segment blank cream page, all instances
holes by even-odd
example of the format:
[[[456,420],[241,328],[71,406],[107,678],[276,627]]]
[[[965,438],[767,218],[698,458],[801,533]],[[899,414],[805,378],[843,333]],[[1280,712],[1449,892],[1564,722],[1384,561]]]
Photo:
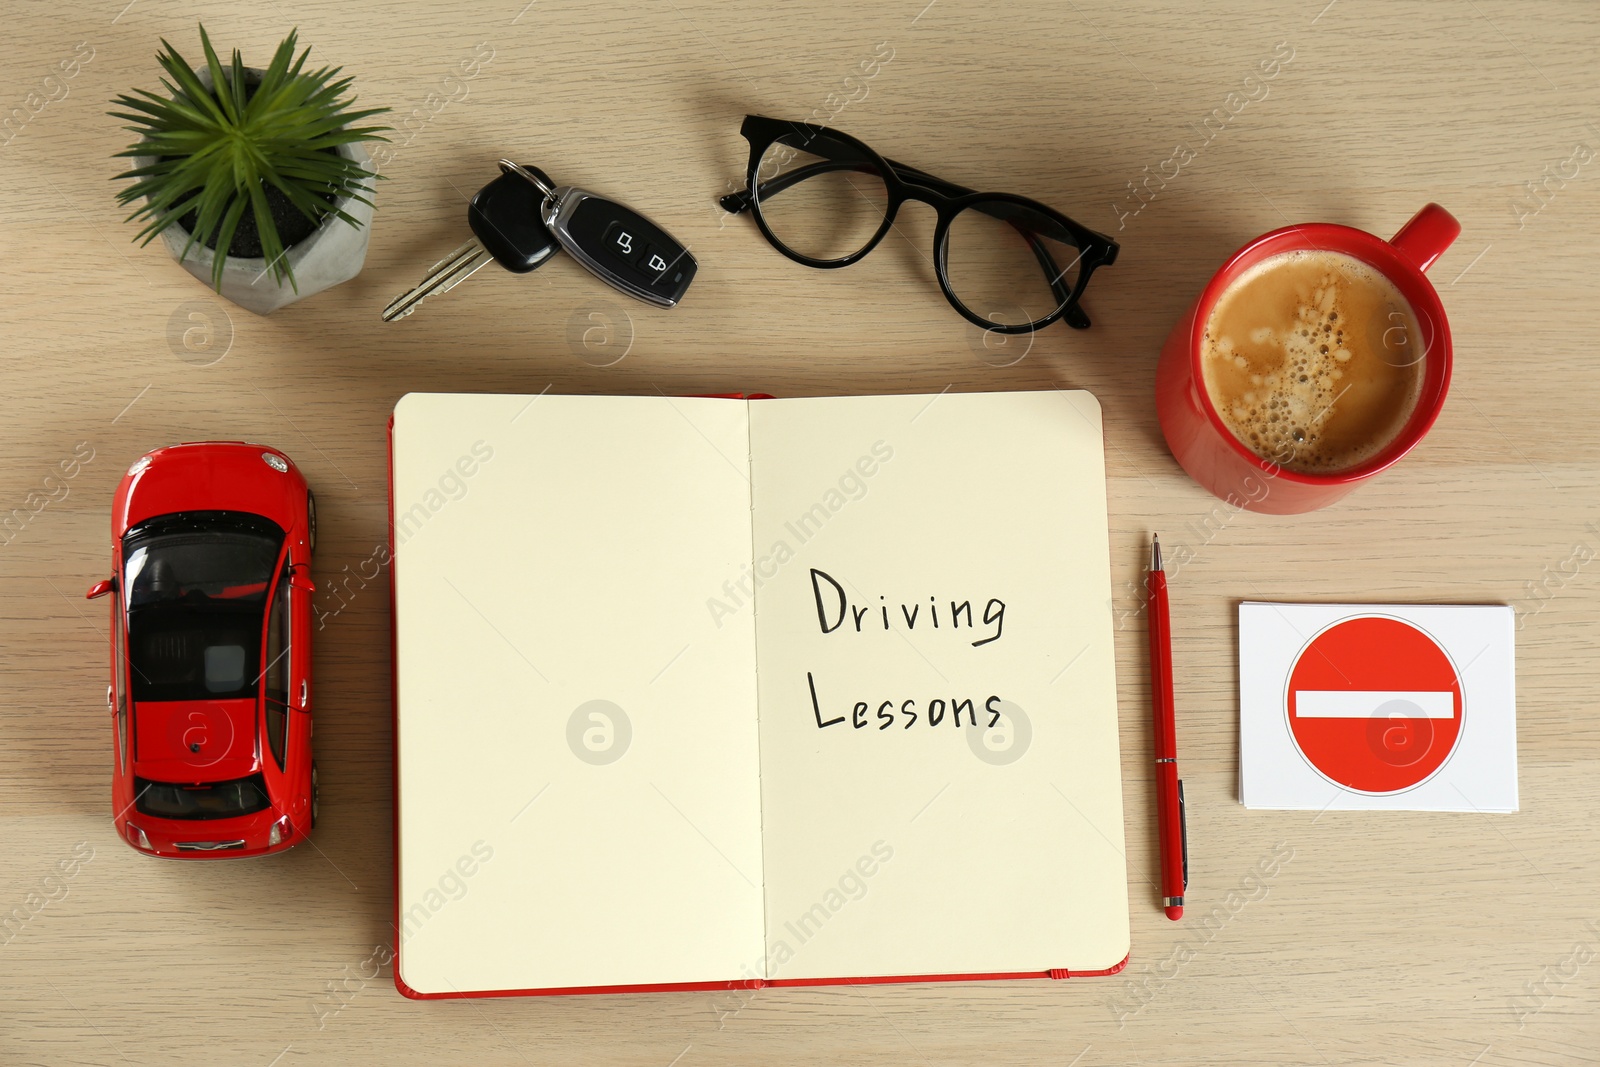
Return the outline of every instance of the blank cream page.
[[[395,410],[393,461],[398,690],[400,977],[415,991],[430,993],[720,981],[751,975],[762,965],[761,861],[753,611],[735,604],[723,615],[709,606],[750,569],[747,408],[740,401],[678,398],[411,394]]]
[[[776,979],[1101,970],[1123,961],[1129,941],[1100,406],[1086,391],[753,401],[751,419],[763,819],[769,976]]]

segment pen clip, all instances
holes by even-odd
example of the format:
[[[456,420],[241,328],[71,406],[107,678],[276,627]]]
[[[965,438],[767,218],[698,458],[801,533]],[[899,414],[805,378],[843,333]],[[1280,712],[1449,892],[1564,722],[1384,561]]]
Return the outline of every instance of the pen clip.
[[[1180,778],[1177,785],[1179,812],[1180,836],[1182,855],[1183,887],[1186,893],[1189,878],[1188,874],[1189,862],[1187,842],[1186,811],[1184,796],[1183,783]]]

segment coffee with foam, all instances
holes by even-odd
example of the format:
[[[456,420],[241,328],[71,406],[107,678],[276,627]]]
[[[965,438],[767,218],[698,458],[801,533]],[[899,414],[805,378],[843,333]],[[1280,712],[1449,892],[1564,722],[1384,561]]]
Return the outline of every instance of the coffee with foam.
[[[1332,473],[1350,469],[1380,454],[1395,441],[1416,409],[1424,375],[1425,349],[1413,310],[1392,282],[1371,266],[1340,253],[1307,249],[1273,256],[1245,271],[1220,297],[1207,320],[1202,353],[1204,387],[1230,433],[1260,457],[1300,473]]]

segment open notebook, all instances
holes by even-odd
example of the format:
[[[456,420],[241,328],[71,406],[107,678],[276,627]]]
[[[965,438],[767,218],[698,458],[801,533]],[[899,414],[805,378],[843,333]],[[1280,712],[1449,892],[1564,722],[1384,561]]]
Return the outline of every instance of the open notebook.
[[[1100,407],[1086,391],[784,399],[408,394],[395,409],[391,433],[397,776],[397,986],[410,996],[436,996],[1108,973],[1124,964],[1129,946]]]

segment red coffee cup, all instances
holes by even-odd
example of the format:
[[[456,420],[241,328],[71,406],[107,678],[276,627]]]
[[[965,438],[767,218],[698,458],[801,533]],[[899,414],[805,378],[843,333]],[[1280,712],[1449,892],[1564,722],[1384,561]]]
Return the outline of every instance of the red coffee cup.
[[[1156,392],[1158,418],[1172,454],[1189,475],[1210,492],[1236,506],[1274,514],[1300,514],[1329,505],[1395,463],[1420,441],[1437,419],[1448,389],[1452,359],[1449,326],[1438,294],[1424,273],[1460,234],[1460,223],[1443,208],[1430,202],[1389,241],[1352,227],[1320,223],[1291,226],[1259,236],[1232,255],[1213,277],[1167,339],[1158,364]],[[1230,433],[1204,387],[1202,366],[1204,329],[1219,298],[1245,271],[1273,256],[1302,249],[1338,252],[1366,263],[1389,279],[1410,304],[1422,335],[1424,357],[1423,380],[1415,412],[1386,449],[1354,467],[1334,473],[1299,473],[1259,456]]]

